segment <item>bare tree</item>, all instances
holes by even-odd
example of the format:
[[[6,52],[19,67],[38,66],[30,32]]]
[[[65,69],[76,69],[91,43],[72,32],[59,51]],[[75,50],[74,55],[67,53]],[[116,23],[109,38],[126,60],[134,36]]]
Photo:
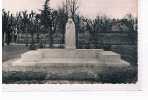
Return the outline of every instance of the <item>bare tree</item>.
[[[72,18],[74,19],[77,12],[79,8],[78,1],[79,0],[66,0],[66,9],[68,14],[68,5],[70,8],[70,10]]]
[[[6,40],[7,45],[9,45],[11,41],[12,37],[12,33],[13,29],[14,18],[12,14],[10,14],[9,10],[7,13],[3,8],[2,13],[2,22],[3,20],[2,25],[3,25],[2,30],[3,35],[2,33],[3,37],[3,46],[5,41],[4,42],[4,37]],[[5,37],[4,36],[5,34]]]

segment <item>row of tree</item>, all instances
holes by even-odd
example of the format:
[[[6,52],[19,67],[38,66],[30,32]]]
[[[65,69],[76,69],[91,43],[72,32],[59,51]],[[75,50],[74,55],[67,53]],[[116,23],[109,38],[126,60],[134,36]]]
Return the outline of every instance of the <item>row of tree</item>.
[[[40,13],[37,13],[33,11],[29,12],[25,11],[18,12],[18,13],[14,15],[10,13],[10,12],[3,9],[2,12],[2,23],[3,29],[2,27],[3,39],[3,44],[4,42],[4,33],[7,45],[11,42],[12,35],[16,35],[19,33],[23,34],[30,33],[32,38],[32,44],[34,44],[34,34],[38,34],[39,37],[40,33],[48,33],[49,37],[49,46],[52,47],[52,35],[55,33],[59,33],[64,34],[65,32],[65,25],[67,21],[68,16],[68,12],[67,8],[69,4],[70,6],[70,10],[74,21],[76,26],[76,30],[77,34],[80,33],[86,33],[84,32],[93,33],[100,33],[105,32],[103,33],[116,31],[121,32],[125,32],[125,31],[130,33],[138,31],[135,25],[137,25],[137,18],[135,18],[130,14],[129,14],[125,17],[121,19],[116,19],[110,18],[106,16],[98,16],[94,19],[87,18],[83,16],[80,16],[77,12],[79,7],[78,2],[78,0],[66,0],[66,2],[63,2],[62,6],[57,10],[51,8],[49,4],[50,0],[46,0],[45,2],[42,10],[40,10]],[[113,26],[118,26],[114,28],[120,28],[117,30],[113,30]]]

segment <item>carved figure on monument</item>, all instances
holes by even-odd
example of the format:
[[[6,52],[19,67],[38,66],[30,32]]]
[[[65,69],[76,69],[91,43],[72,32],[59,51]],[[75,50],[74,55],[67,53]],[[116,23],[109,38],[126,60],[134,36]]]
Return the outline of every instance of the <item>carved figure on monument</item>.
[[[76,48],[76,44],[75,33],[75,25],[72,19],[73,18],[69,18],[67,24],[66,22],[66,27],[65,40],[65,48],[66,48],[69,49],[67,48],[74,49]]]

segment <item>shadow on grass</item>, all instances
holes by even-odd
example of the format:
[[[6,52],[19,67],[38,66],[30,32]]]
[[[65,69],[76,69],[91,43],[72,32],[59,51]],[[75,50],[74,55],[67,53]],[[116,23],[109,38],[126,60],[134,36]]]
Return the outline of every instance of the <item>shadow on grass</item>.
[[[58,79],[59,80],[76,81],[86,81],[86,85],[88,81],[88,83],[114,83],[112,84],[122,83],[126,84],[127,83],[136,83],[137,81],[137,69],[129,68],[112,68],[110,67],[105,69],[101,72],[100,72],[95,75],[90,74],[86,72],[84,73],[73,73],[66,76],[59,76],[55,74],[52,74],[40,72],[3,72],[3,84],[45,84],[43,83],[47,80],[56,80],[57,82],[54,84],[58,84]]]
[[[116,68],[107,68],[109,69],[105,69],[102,73],[98,73],[97,76],[96,81],[103,83],[114,83],[112,84],[117,83],[126,83],[124,84],[129,83],[136,83],[138,79],[137,76],[138,76],[137,71],[137,69],[133,68],[124,69]]]

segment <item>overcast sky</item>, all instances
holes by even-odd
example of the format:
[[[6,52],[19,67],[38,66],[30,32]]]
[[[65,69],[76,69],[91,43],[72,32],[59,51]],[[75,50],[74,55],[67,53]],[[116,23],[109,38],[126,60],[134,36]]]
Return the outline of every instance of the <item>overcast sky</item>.
[[[82,15],[93,18],[97,15],[104,15],[104,14],[111,17],[120,18],[127,14],[127,13],[131,13],[132,15],[137,16],[137,0],[79,0],[79,6],[80,4],[79,13]],[[18,11],[27,10],[33,10],[37,11],[42,8],[43,5],[45,0],[3,0],[3,8],[4,8],[14,13]],[[61,2],[64,0],[51,0],[50,2],[50,6],[53,8],[57,9],[61,4]]]

